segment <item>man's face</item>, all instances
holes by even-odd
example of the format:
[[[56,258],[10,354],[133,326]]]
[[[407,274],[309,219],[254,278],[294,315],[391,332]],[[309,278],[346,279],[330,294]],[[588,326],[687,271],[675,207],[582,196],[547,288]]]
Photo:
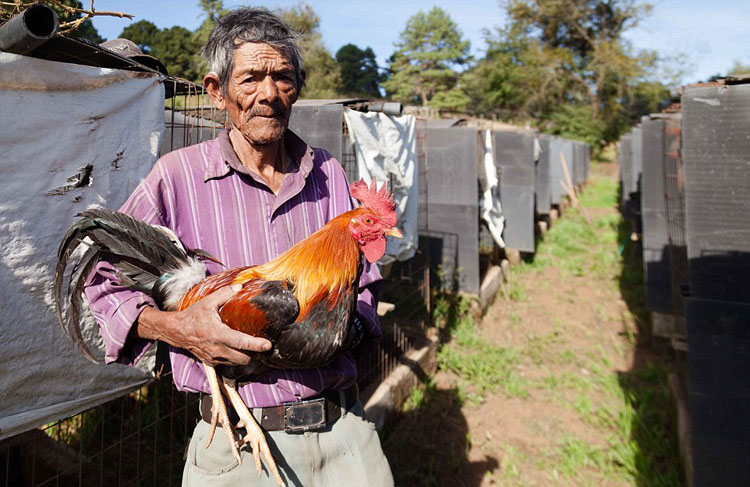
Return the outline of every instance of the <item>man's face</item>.
[[[231,122],[251,144],[268,144],[281,138],[286,130],[291,112],[291,108],[298,95],[295,79],[295,71],[290,59],[280,51],[266,43],[245,42],[234,51],[234,68],[228,81],[225,99],[227,112]]]

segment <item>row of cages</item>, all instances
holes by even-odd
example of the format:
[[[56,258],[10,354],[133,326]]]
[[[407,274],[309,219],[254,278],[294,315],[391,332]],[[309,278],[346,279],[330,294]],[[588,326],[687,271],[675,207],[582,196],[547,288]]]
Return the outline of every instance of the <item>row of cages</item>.
[[[423,119],[416,119],[416,189],[418,242],[413,257],[380,267],[384,278],[380,300],[389,305],[381,319],[383,337],[377,348],[357,358],[360,389],[363,403],[396,367],[403,363],[405,354],[424,345],[434,300],[443,292],[459,292],[478,296],[482,274],[502,257],[500,247],[489,235],[480,217],[479,199],[487,188],[487,156],[489,147],[498,187],[490,191],[502,205],[505,228],[503,237],[507,246],[526,252],[534,252],[534,224],[563,200],[565,181],[578,188],[587,180],[591,155],[588,145],[553,136],[540,135],[528,130],[488,132],[465,126],[444,127]],[[194,425],[199,421],[199,396],[176,391],[168,371],[149,383],[102,404],[0,442],[0,486],[93,485],[179,485],[184,452]],[[202,87],[179,80],[165,80],[167,97],[164,110],[166,130],[161,140],[161,154],[214,138],[227,127],[226,113],[214,109]],[[341,162],[350,180],[359,179],[355,149],[343,114],[346,109],[367,110],[366,105],[324,104],[309,102],[295,105],[289,127],[312,146],[325,148]]]
[[[647,308],[651,314],[652,334],[670,339],[677,354],[678,386],[687,400],[692,454],[689,458],[694,486],[722,485],[733,486],[747,485],[750,478],[750,385],[747,372],[750,368],[750,227],[747,217],[750,204],[750,84],[741,77],[681,88],[681,100],[663,112],[649,115],[620,140],[622,208],[637,233],[641,234]]]

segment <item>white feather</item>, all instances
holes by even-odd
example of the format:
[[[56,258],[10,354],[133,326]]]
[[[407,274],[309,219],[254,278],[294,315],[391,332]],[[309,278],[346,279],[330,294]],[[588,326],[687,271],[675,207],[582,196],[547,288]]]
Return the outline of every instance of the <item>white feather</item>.
[[[189,265],[180,268],[172,272],[170,277],[164,283],[166,297],[163,306],[165,310],[174,310],[181,298],[196,284],[205,279],[207,271],[205,264],[197,258],[189,257]]]

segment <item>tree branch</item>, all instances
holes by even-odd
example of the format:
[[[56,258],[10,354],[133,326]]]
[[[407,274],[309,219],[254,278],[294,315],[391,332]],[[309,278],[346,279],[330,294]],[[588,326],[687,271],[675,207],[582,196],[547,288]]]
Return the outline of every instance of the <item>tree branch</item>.
[[[74,7],[65,4],[58,0],[42,0],[41,3],[60,8],[62,10],[71,14],[83,14],[80,18],[71,21],[60,23],[58,33],[63,34],[70,33],[76,29],[87,20],[95,16],[106,16],[133,19],[133,15],[120,12],[108,11],[96,11],[94,7],[94,0],[90,1],[90,9],[86,9]],[[19,13],[31,6],[41,2],[37,1],[16,0],[12,2],[0,2],[1,5],[14,7],[11,16]]]

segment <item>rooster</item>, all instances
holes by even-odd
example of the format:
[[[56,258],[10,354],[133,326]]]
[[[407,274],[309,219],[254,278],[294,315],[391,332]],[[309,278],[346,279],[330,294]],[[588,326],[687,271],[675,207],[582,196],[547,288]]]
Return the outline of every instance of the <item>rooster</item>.
[[[83,284],[98,260],[106,259],[116,267],[121,285],[144,292],[152,296],[161,310],[182,310],[206,296],[226,286],[241,285],[241,289],[222,306],[219,313],[223,322],[233,329],[270,340],[272,347],[268,352],[252,352],[253,359],[249,365],[218,370],[225,376],[257,376],[272,368],[316,368],[331,362],[352,340],[351,319],[356,308],[358,285],[365,259],[373,264],[385,254],[386,235],[401,238],[401,233],[396,227],[395,203],[384,184],[379,191],[374,179],[370,186],[361,180],[350,185],[350,195],[361,202],[362,206],[335,217],[320,229],[273,260],[261,265],[232,269],[206,277],[205,259],[215,260],[203,251],[185,249],[175,234],[166,228],[149,225],[126,215],[99,208],[85,211],[64,237],[59,248],[55,282],[55,297],[60,324],[92,361],[93,356],[84,342],[80,328]],[[261,454],[278,484],[283,483],[262,430],[233,386],[219,379],[219,372],[212,366],[203,363],[210,386],[212,399],[212,420],[206,446],[210,445],[217,425],[221,424],[226,432],[235,458],[240,462],[239,448],[245,444],[251,445],[257,470],[261,471]],[[246,429],[246,435],[237,442],[222,395],[226,395],[240,418],[237,427]],[[72,270],[65,298],[61,297],[68,261],[80,244],[86,249]]]

